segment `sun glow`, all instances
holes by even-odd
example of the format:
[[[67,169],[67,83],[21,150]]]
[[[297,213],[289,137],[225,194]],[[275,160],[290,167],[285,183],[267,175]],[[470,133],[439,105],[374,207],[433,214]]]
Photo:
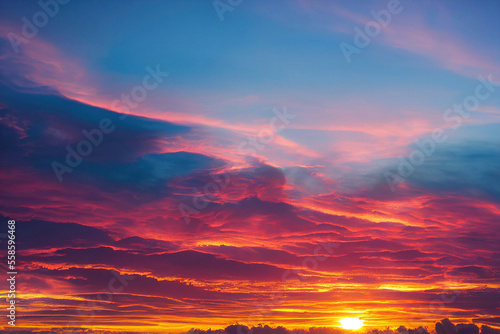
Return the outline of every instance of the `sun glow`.
[[[360,329],[363,325],[363,321],[358,318],[345,318],[340,321],[343,329],[348,329],[355,330]]]

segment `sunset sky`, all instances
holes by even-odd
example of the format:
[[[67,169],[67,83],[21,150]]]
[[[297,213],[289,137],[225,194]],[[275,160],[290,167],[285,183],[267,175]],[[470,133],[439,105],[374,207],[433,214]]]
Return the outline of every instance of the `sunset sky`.
[[[440,319],[500,326],[500,1],[434,1],[220,0],[122,1],[74,0],[0,1],[0,197],[2,273],[6,273],[7,220],[15,219],[19,276],[17,330],[74,327],[119,331],[187,332],[190,328],[223,328],[233,323],[280,325],[288,328],[339,327],[342,318],[360,318],[366,328],[431,325]],[[9,328],[3,312],[0,328]],[[0,292],[7,292],[5,279]]]

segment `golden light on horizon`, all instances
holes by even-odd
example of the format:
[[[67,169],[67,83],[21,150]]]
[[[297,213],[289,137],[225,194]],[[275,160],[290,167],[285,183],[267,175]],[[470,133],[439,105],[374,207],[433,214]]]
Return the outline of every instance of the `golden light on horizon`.
[[[363,325],[363,321],[358,318],[345,318],[341,320],[340,321],[343,329],[357,330],[361,328]]]

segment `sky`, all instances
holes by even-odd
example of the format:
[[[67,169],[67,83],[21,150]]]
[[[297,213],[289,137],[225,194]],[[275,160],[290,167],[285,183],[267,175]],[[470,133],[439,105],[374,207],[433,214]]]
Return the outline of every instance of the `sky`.
[[[1,247],[6,255],[8,220],[16,220],[17,294],[16,329],[92,328],[97,330],[182,333],[192,329],[224,328],[232,324],[283,326],[287,328],[338,327],[345,317],[361,318],[366,328],[430,325],[441,319],[500,327],[500,46],[500,1],[448,1],[194,0],[190,1],[0,0],[0,191]],[[7,256],[2,255],[2,271],[7,272]],[[0,327],[12,329],[4,317]],[[8,285],[3,283],[2,296],[8,293]]]

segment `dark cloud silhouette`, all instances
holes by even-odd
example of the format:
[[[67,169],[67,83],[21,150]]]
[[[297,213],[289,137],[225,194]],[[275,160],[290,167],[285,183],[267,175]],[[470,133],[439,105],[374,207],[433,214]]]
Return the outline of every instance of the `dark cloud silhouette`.
[[[435,326],[436,332],[438,334],[457,334],[457,330],[455,325],[448,319],[446,319],[448,318],[444,319],[440,322],[437,322]]]
[[[500,179],[500,150],[499,143],[469,141],[465,143],[447,145],[437,149],[437,151],[426,160],[423,165],[416,167],[415,173],[408,180],[416,186],[432,190],[438,192],[450,192],[473,197],[481,197],[500,202],[500,188],[497,181]]]
[[[457,267],[450,271],[450,274],[456,276],[468,276],[472,275],[478,278],[485,278],[483,279],[499,277],[494,272],[486,268],[481,267],[477,266],[466,266],[464,267]]]
[[[481,328],[481,334],[500,334],[500,329],[490,327],[486,325],[482,325]],[[484,322],[493,324],[497,326],[500,324],[500,316],[499,318],[485,319],[482,321]],[[481,321],[481,319],[473,319],[476,321]]]
[[[385,178],[381,177],[386,171],[398,176],[398,167],[402,166],[401,162],[397,161],[381,170],[377,170],[371,177],[377,180],[370,190],[365,189],[361,192],[366,196],[384,199],[392,199],[396,196],[409,196],[417,194],[424,190],[445,195],[450,194],[477,198],[500,202],[500,188],[497,181],[500,177],[500,150],[499,143],[473,140],[465,140],[458,142],[440,144],[433,153],[425,157],[425,161],[419,165],[414,165],[407,163],[403,170],[412,169],[410,176],[405,176],[404,181],[409,184],[410,188],[399,189],[395,192],[390,191]],[[413,152],[416,147],[410,146],[409,152]]]
[[[149,238],[147,239],[137,236],[132,236],[134,237],[129,237],[115,241],[114,245],[139,252],[144,253],[161,252],[177,250],[179,246],[172,242],[162,240],[158,240]]]
[[[474,324],[459,324],[455,326],[449,319],[444,319],[440,322],[436,322],[435,329],[437,334],[479,334],[480,332],[479,327]],[[496,330],[487,326],[483,325],[481,330],[481,334],[485,334],[489,333],[500,332],[499,330]]]
[[[92,247],[105,245],[109,246],[118,247],[136,252],[146,253],[161,252],[177,250],[179,246],[172,242],[153,239],[147,239],[136,236],[120,239],[112,236],[112,233],[105,229],[69,222],[65,223],[53,222],[41,220],[29,220],[27,221],[17,221],[16,228],[16,233],[19,243],[23,250],[30,250],[35,249],[39,250],[72,247]],[[8,218],[0,215],[0,225],[6,232]],[[41,239],[40,235],[45,235]]]
[[[3,103],[3,120],[10,125],[16,124],[18,130],[25,136],[10,137],[10,141],[17,140],[18,147],[24,149],[24,153],[29,153],[30,162],[53,160],[64,161],[66,154],[65,146],[69,145],[74,147],[79,141],[87,139],[81,131],[85,130],[89,131],[99,127],[99,123],[104,119],[109,119],[114,130],[110,134],[105,134],[101,144],[85,159],[95,161],[129,161],[159,146],[155,141],[159,139],[172,140],[177,136],[189,133],[190,127],[132,115],[122,118],[122,114],[78,102],[56,94],[47,95],[21,92],[6,86],[0,86],[0,98]]]
[[[120,190],[134,191],[136,200],[144,200],[158,198],[168,194],[167,183],[174,177],[185,176],[196,170],[221,167],[225,162],[200,154],[187,152],[155,153],[160,147],[160,141],[167,142],[189,134],[190,127],[131,115],[122,119],[121,114],[104,109],[91,106],[54,94],[50,95],[23,93],[6,86],[0,86],[0,99],[3,103],[0,144],[3,156],[2,163],[6,168],[14,165],[18,168],[35,168],[45,179],[57,181],[57,177],[52,164],[56,162],[75,170],[61,174],[62,179],[74,183],[94,184],[100,191],[113,192]],[[76,167],[67,165],[67,158],[70,151],[78,152],[78,144],[84,140],[89,141],[83,131],[93,132],[103,120],[107,120],[112,133],[101,133],[89,156],[81,157],[81,161]],[[71,161],[77,161],[76,154],[70,153]]]
[[[457,327],[457,334],[479,334],[479,327],[474,324],[458,324]]]
[[[261,325],[253,327],[249,327],[237,324],[228,326],[224,330],[220,329],[214,330],[210,329],[208,330],[192,329],[186,334],[343,334],[352,333],[352,331],[331,327],[311,327],[306,330],[293,330],[279,326],[274,328],[267,325]],[[478,327],[473,324],[459,324],[456,326],[447,319],[436,323],[436,334],[499,334],[500,330],[483,325],[480,333]],[[368,329],[364,332],[371,334],[429,334],[430,332],[426,327],[408,328],[401,326],[394,330],[388,328],[382,329]]]
[[[26,261],[42,261],[46,263],[63,263],[103,265],[111,266],[115,268],[135,270],[148,270],[159,276],[188,277],[199,279],[234,279],[268,281],[280,281],[284,270],[276,266],[254,263],[246,263],[222,258],[212,254],[193,251],[187,251],[159,254],[138,254],[134,251],[115,250],[109,247],[99,247],[82,249],[70,248],[57,250],[53,256],[38,257],[37,255],[26,257]]]
[[[189,330],[186,334],[349,334],[353,331],[330,327],[311,327],[305,330],[292,329],[288,329],[282,326],[274,327],[267,325],[262,325],[251,327],[237,324],[227,326],[223,329],[209,329],[205,330],[193,328]],[[475,324],[459,324],[455,327],[448,319],[436,323],[436,334],[499,334],[500,330],[484,325],[481,326],[481,331]],[[119,334],[134,334],[140,332],[105,331],[74,327],[72,328],[68,327],[64,329],[60,328],[54,328],[50,330],[35,331],[36,333],[45,334],[75,333],[94,334],[114,333]],[[369,329],[365,333],[374,334],[429,334],[429,331],[423,327],[408,329],[403,326],[401,326],[395,330],[387,329]],[[33,330],[21,330],[8,331],[19,334],[30,334],[35,333]],[[452,329],[452,333],[447,331]]]
[[[106,230],[75,223],[58,223],[40,220],[30,220],[28,221],[16,221],[16,234],[21,247],[26,250],[31,249],[40,249],[66,247],[86,247],[104,244],[114,245],[115,241]],[[7,217],[2,216],[0,223],[3,231],[7,231]],[[44,237],[40,237],[42,234]]]

